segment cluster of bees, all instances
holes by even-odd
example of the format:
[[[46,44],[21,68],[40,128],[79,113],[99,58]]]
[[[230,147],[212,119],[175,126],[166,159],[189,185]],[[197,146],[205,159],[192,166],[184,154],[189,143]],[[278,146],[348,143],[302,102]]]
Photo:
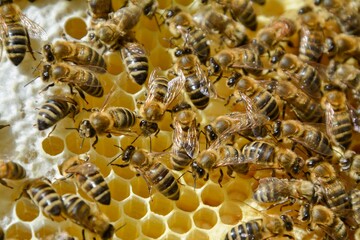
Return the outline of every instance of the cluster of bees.
[[[281,204],[281,210],[292,204],[291,210],[278,215],[269,215],[262,211],[263,218],[240,223],[229,231],[223,239],[261,239],[277,236],[295,238],[292,233],[294,225],[304,226],[309,231],[318,230],[330,239],[350,239],[360,224],[360,191],[357,187],[360,177],[360,156],[354,147],[353,140],[360,129],[360,71],[358,67],[360,52],[360,5],[355,1],[316,1],[311,5],[304,6],[292,17],[280,16],[259,30],[253,4],[264,5],[266,1],[232,0],[197,1],[196,11],[190,13],[176,6],[160,11],[156,0],[130,0],[118,10],[113,10],[111,0],[88,0],[88,12],[92,19],[87,42],[60,40],[43,45],[42,59],[38,67],[40,78],[48,84],[43,91],[60,84],[69,86],[71,94],[50,96],[38,111],[37,127],[41,131],[52,128],[65,117],[75,118],[82,110],[80,106],[87,103],[86,96],[104,97],[104,87],[98,76],[107,72],[107,66],[101,51],[119,51],[129,80],[147,88],[143,101],[138,101],[138,110],[108,104],[115,89],[111,90],[102,107],[89,109],[91,113],[88,119],[82,120],[76,130],[81,138],[95,138],[91,146],[95,148],[100,136],[134,138],[130,146],[122,146],[122,155],[107,164],[116,167],[128,167],[145,179],[150,191],[154,188],[166,197],[175,201],[181,197],[181,188],[177,174],[191,172],[195,185],[199,179],[207,180],[216,171],[221,172],[218,181],[221,187],[225,169],[228,176],[233,177],[234,173],[244,175],[271,169],[272,176],[261,177],[253,198],[260,203],[270,203],[269,209]],[[58,195],[46,177],[27,180],[22,192],[31,198],[49,219],[60,217],[67,218],[104,239],[111,239],[116,230],[104,214],[73,194]],[[12,0],[2,0],[0,4],[4,43],[8,58],[17,66],[21,63],[27,51],[31,53],[30,38],[46,39],[46,31],[26,17]],[[159,29],[167,28],[173,36],[167,40],[174,55],[174,64],[169,70],[156,67],[150,72],[148,54],[143,45],[136,40],[133,30],[142,15],[156,19]],[[109,187],[97,167],[86,158],[75,156],[61,163],[60,170],[66,180],[73,179],[96,203],[110,205],[111,198]],[[154,137],[161,131],[158,125],[170,111],[172,120],[172,145],[167,151],[155,152],[132,145],[139,137]],[[19,163],[9,161],[0,163],[1,183],[11,188],[5,181],[27,178],[25,170]],[[202,127],[197,114],[206,109],[213,98],[221,101],[230,113],[216,117]],[[222,97],[219,88],[226,88],[231,93]],[[166,158],[170,159],[169,166],[162,160]],[[140,132],[133,130],[138,126]]]

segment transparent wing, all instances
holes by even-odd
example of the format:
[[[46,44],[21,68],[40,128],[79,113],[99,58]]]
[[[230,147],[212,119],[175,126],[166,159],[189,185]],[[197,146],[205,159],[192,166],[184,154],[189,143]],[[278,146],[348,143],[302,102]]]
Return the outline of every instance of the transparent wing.
[[[200,66],[201,65],[197,65],[195,66],[196,72],[196,74],[199,79],[200,83],[200,92],[206,96],[208,96],[214,98],[216,97],[216,94],[214,89],[204,71]]]
[[[20,17],[20,19],[23,25],[27,30],[29,34],[30,37],[43,40],[44,41],[48,40],[48,37],[46,31],[39,25],[30,19],[19,10],[18,12]]]
[[[182,71],[179,71],[179,76],[178,76],[174,78],[170,81],[168,83],[168,91],[166,95],[165,96],[165,105],[168,106],[172,103],[174,99],[178,96],[184,87],[186,78],[185,77]]]
[[[86,163],[69,167],[66,171],[68,173],[75,173],[80,174],[86,176],[86,175],[90,175],[95,174],[99,172],[99,170],[95,164],[91,163],[87,162],[89,163]]]

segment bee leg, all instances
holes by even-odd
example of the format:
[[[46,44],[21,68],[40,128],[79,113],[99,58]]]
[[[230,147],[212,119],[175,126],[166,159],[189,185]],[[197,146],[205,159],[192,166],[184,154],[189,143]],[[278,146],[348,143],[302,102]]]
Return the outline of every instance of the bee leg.
[[[170,145],[170,146],[162,150],[164,152],[165,152],[170,149],[172,148],[173,144]]]
[[[285,204],[280,207],[280,212],[282,212],[282,209],[285,207],[295,205],[293,204],[297,201],[296,200],[295,198],[289,198],[289,203]]]
[[[287,198],[284,199],[278,202],[271,204],[268,208],[267,206],[266,210],[269,210],[279,205],[281,205],[290,200]]]
[[[52,134],[55,129],[57,125],[54,125],[54,126],[47,136],[49,138],[51,134]]]
[[[54,84],[56,83],[52,83],[48,85],[46,87],[40,91],[40,93],[46,91],[50,88],[56,85]]]
[[[231,178],[235,178],[233,175],[232,177],[233,171],[232,169],[228,167],[227,170],[227,175]]]
[[[220,175],[218,181],[218,183],[222,189],[222,184],[221,183],[223,179],[224,174],[223,173],[222,169],[220,169]]]
[[[11,126],[9,124],[3,125],[0,124],[0,129],[7,127]]]
[[[4,180],[0,179],[0,184],[2,184],[2,185],[11,189],[13,189],[13,187],[9,186]]]
[[[223,105],[226,106],[230,103],[231,98],[235,95],[232,94],[230,95],[229,96],[225,104]]]
[[[35,58],[33,50],[31,46],[30,37],[26,28],[25,29],[26,35],[28,40],[27,45],[27,47],[34,60],[36,60],[36,58]]]
[[[82,229],[82,239],[85,240],[86,240],[85,237],[85,229]]]
[[[88,101],[87,101],[84,93],[81,89],[77,88],[76,89],[78,92],[80,96],[86,103],[87,105],[88,103]],[[69,85],[71,94],[74,94],[73,90],[71,85]]]
[[[95,145],[97,144],[98,140],[98,136],[95,136],[95,140],[92,145],[93,148],[96,149]]]

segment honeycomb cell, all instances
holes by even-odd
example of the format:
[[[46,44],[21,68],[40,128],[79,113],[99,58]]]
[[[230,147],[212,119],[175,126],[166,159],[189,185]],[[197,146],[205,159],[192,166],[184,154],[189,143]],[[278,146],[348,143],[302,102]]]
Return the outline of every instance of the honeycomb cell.
[[[50,155],[53,156],[57,155],[64,151],[64,142],[61,138],[54,136],[49,136],[42,141],[42,147],[45,152]]]
[[[169,69],[173,64],[172,57],[170,53],[166,50],[158,47],[159,48],[156,48],[152,51],[150,56],[149,58],[151,63],[155,66],[159,67],[164,70],[167,69]],[[160,56],[162,57],[159,57]]]
[[[76,224],[74,224],[69,220],[67,220],[67,221],[63,227],[63,230],[69,234],[69,235],[73,237],[77,237],[78,239],[82,239],[82,232],[83,228]],[[88,236],[93,234],[90,231],[86,230],[84,231],[85,237],[85,238],[90,237]]]
[[[150,195],[148,185],[144,179],[145,178],[138,176],[140,177],[133,178],[130,183],[132,187],[132,192],[138,196],[144,198],[148,198]],[[152,189],[152,191],[157,191],[154,189]]]
[[[127,2],[127,0],[117,0],[115,1],[113,0],[112,3],[113,10],[115,11],[119,9],[124,6],[125,6],[125,5]]]
[[[208,235],[205,233],[197,229],[193,229],[188,235],[186,239],[187,240],[208,240],[210,239]]]
[[[122,201],[129,197],[130,195],[130,188],[128,182],[127,182],[120,178],[116,177],[115,177],[108,183],[111,194],[112,199],[116,200],[117,201]]]
[[[214,207],[219,206],[224,200],[224,194],[223,189],[221,189],[219,185],[211,184],[209,184],[205,186],[201,193],[201,198],[203,203],[206,205]]]
[[[193,2],[193,0],[176,0],[177,3],[184,6],[187,6]]]
[[[245,181],[237,177],[233,180],[233,181],[226,186],[226,192],[227,198],[234,201],[243,202],[247,199],[252,196],[252,193],[251,188],[248,181]]]
[[[67,34],[72,37],[76,39],[80,39],[86,36],[87,32],[87,26],[84,20],[80,18],[76,17],[72,17],[74,18],[69,18],[65,23],[64,29]]]
[[[150,216],[149,218],[142,222],[141,226],[142,230],[142,232],[145,236],[157,239],[158,238],[165,232],[165,228],[164,221],[160,218],[154,216]]]
[[[130,240],[137,239],[139,236],[138,221],[134,221],[133,219],[127,218],[123,221],[127,224],[125,226],[120,229],[116,231],[115,235],[121,239],[126,240]]]
[[[62,195],[68,193],[73,193],[73,195],[76,191],[76,187],[74,181],[71,179],[68,179],[64,180],[59,180],[52,183],[52,187],[55,189],[58,194]]]
[[[7,239],[21,239],[23,240],[32,239],[32,234],[30,226],[27,224],[19,222],[16,222],[7,228],[5,235],[6,235]]]
[[[147,57],[148,56],[152,55],[151,50],[155,48],[157,44],[156,37],[157,33],[155,33],[149,29],[142,29],[142,30],[137,32],[136,35],[136,39],[143,45],[146,50]],[[144,22],[151,23],[155,21],[148,20],[148,18],[143,18]],[[150,34],[152,37],[153,38],[149,38]],[[155,28],[157,27],[155,22]]]
[[[123,207],[124,211],[124,212],[126,215],[135,219],[140,219],[145,216],[146,212],[147,214],[147,209],[146,202],[143,200],[136,197],[133,197],[126,202]]]
[[[232,179],[226,172],[226,169],[223,169],[223,173],[222,180],[221,177],[221,173],[220,169],[215,169],[217,170],[212,171],[212,174],[210,174],[210,180],[214,183],[219,185],[220,186],[219,184],[221,184],[221,186],[226,186],[227,183],[233,180]],[[220,180],[220,178],[221,179],[221,183]]]
[[[216,213],[212,210],[207,208],[201,208],[194,214],[193,219],[195,224],[198,228],[207,229],[211,229],[217,222],[217,217]]]
[[[105,137],[99,137],[99,140],[97,144],[96,143],[96,148],[95,150],[99,155],[110,158],[115,156],[118,155],[119,151],[119,148],[113,146],[118,144],[118,140],[114,137],[109,138]]]
[[[141,22],[141,23],[146,29],[151,31],[153,35],[154,35],[161,31],[161,26],[159,22],[159,16],[158,16],[155,14],[151,19],[148,17],[142,17]],[[143,40],[139,42],[141,42],[151,40],[147,37],[149,36],[143,36]],[[152,43],[155,48],[158,42],[153,42],[155,43]],[[143,31],[138,31],[141,32]],[[152,40],[155,38],[151,39]]]
[[[183,179],[184,179],[186,184],[194,189],[198,189],[202,188],[206,183],[207,185],[207,181],[204,181],[204,179],[198,179],[197,177],[196,182],[195,184],[194,179],[192,176],[192,174],[188,173],[190,174],[185,174],[183,175]]]
[[[191,229],[192,225],[191,218],[190,218],[188,213],[186,213],[179,211],[174,211],[174,212],[170,217],[167,222],[168,223],[168,227],[173,231],[180,234],[186,233]]]
[[[151,211],[151,212],[156,213],[160,215],[166,216],[168,214],[173,210],[174,206],[174,202],[170,200],[161,194],[159,193],[155,193],[157,194],[153,194],[152,197],[151,201],[149,203]]]
[[[46,239],[46,237],[50,237],[51,235],[57,231],[57,228],[53,226],[50,226],[50,224],[44,224],[39,228],[35,230],[34,235],[39,239]]]
[[[79,134],[75,131],[73,131],[66,136],[66,141],[65,139],[67,149],[73,153],[76,154],[82,154],[88,152],[90,149],[90,139],[85,139],[80,138]]]
[[[135,173],[129,169],[129,167],[122,168],[117,166],[112,166],[112,168],[115,174],[120,177],[124,179],[131,179],[135,177]],[[120,161],[119,165],[121,163]],[[116,163],[118,163],[117,161]]]
[[[101,155],[92,155],[91,158],[90,157],[92,163],[96,165],[99,169],[100,173],[102,174],[104,178],[108,177],[111,172],[111,168],[112,167],[108,166],[108,160],[103,157],[105,155],[99,156]]]
[[[100,211],[106,215],[109,219],[110,222],[116,222],[122,215],[122,209],[120,205],[116,202],[112,200],[110,204],[110,205],[97,204],[98,207]]]
[[[168,29],[169,28],[162,28],[162,30],[158,35],[158,41],[161,47],[164,47],[165,49],[169,49],[171,44],[170,43],[170,39],[172,38],[172,34],[171,33]]]
[[[118,86],[127,93],[132,94],[138,93],[142,88],[142,87],[129,77],[129,74],[124,70],[122,74],[120,76],[119,74],[119,79],[117,82]]]
[[[107,69],[108,73],[115,75],[117,75],[123,72],[125,68],[124,67],[121,57],[121,55],[117,52],[108,52],[102,56],[104,57],[104,58],[107,64]]]
[[[164,239],[165,240],[181,240],[181,238],[172,234],[167,234]]]
[[[196,193],[196,192],[193,191],[193,189],[185,188],[184,187],[181,193],[180,198],[177,202],[176,200],[176,206],[180,209],[187,212],[192,212],[196,210],[199,206],[199,198]]]
[[[238,224],[241,220],[243,216],[243,213],[240,207],[239,208],[239,204],[232,202],[224,202],[220,208],[219,211],[220,219],[222,223],[230,225],[234,225]]]
[[[26,222],[30,222],[32,221],[39,216],[39,207],[30,201],[32,200],[23,197],[17,201],[15,206],[16,212],[17,217],[21,220]]]

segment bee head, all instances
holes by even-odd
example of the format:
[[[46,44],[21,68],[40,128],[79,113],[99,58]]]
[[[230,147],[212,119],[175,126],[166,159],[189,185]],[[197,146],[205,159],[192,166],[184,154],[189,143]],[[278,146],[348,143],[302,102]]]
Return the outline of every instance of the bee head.
[[[336,50],[337,50],[335,42],[333,38],[329,37],[328,36],[325,40],[325,53],[326,51],[329,55],[330,56],[334,56],[336,54]]]
[[[229,77],[226,83],[226,85],[230,88],[234,87],[239,81],[239,79],[242,75],[240,73],[236,72],[230,77]]]
[[[219,73],[221,71],[221,67],[220,66],[212,56],[209,60],[209,76],[215,74]]]
[[[53,54],[52,48],[50,44],[47,44],[43,46],[43,52],[45,56],[46,61],[49,62],[54,62],[55,60],[55,58]]]
[[[280,120],[276,120],[273,124],[273,133],[274,137],[279,137],[281,135],[282,123]]]
[[[291,218],[287,215],[280,215],[280,219],[283,221],[286,231],[292,231],[293,229],[293,222]]]
[[[133,155],[135,151],[135,147],[133,145],[129,145],[124,151],[122,156],[122,160],[125,162],[129,162]]]
[[[149,129],[147,128],[154,129],[158,129],[158,124],[156,122],[152,122],[144,120],[141,120],[139,124],[141,130],[142,129]]]
[[[149,121],[158,121],[162,119],[164,113],[161,108],[157,103],[152,103],[154,104],[151,104],[145,108],[142,109],[142,116]]]
[[[299,217],[301,221],[309,221],[310,219],[310,204],[305,204],[300,208],[300,212]]]
[[[166,13],[165,15],[166,19],[169,19],[173,17],[182,11],[181,10],[179,7],[174,7],[172,8],[171,8],[167,10],[166,10],[165,14]]]
[[[147,3],[146,3],[143,9],[143,14],[148,17],[152,17],[155,13],[157,8],[158,8],[158,2],[154,0],[151,0]]]
[[[205,131],[205,133],[207,141],[211,142],[215,141],[218,137],[213,128],[210,124],[208,125],[207,125],[204,127]]]
[[[43,66],[43,70],[41,74],[41,78],[44,82],[48,82],[50,80],[51,74],[51,68],[52,68],[50,64],[46,64]]]
[[[298,174],[302,168],[303,168],[305,164],[303,159],[299,157],[298,156],[295,160],[295,162],[292,168],[292,172],[295,174]]]
[[[105,231],[101,234],[101,238],[105,240],[109,239],[113,239],[112,238],[114,234],[115,230],[112,224],[108,224],[108,226]]]
[[[80,137],[83,138],[91,138],[95,136],[96,136],[96,132],[92,125],[91,124],[89,120],[83,120],[80,124],[78,129]]]
[[[197,177],[199,178],[203,178],[205,176],[206,172],[202,167],[200,167],[196,161],[193,161],[191,165],[192,170],[192,174],[194,179],[194,182]]]

